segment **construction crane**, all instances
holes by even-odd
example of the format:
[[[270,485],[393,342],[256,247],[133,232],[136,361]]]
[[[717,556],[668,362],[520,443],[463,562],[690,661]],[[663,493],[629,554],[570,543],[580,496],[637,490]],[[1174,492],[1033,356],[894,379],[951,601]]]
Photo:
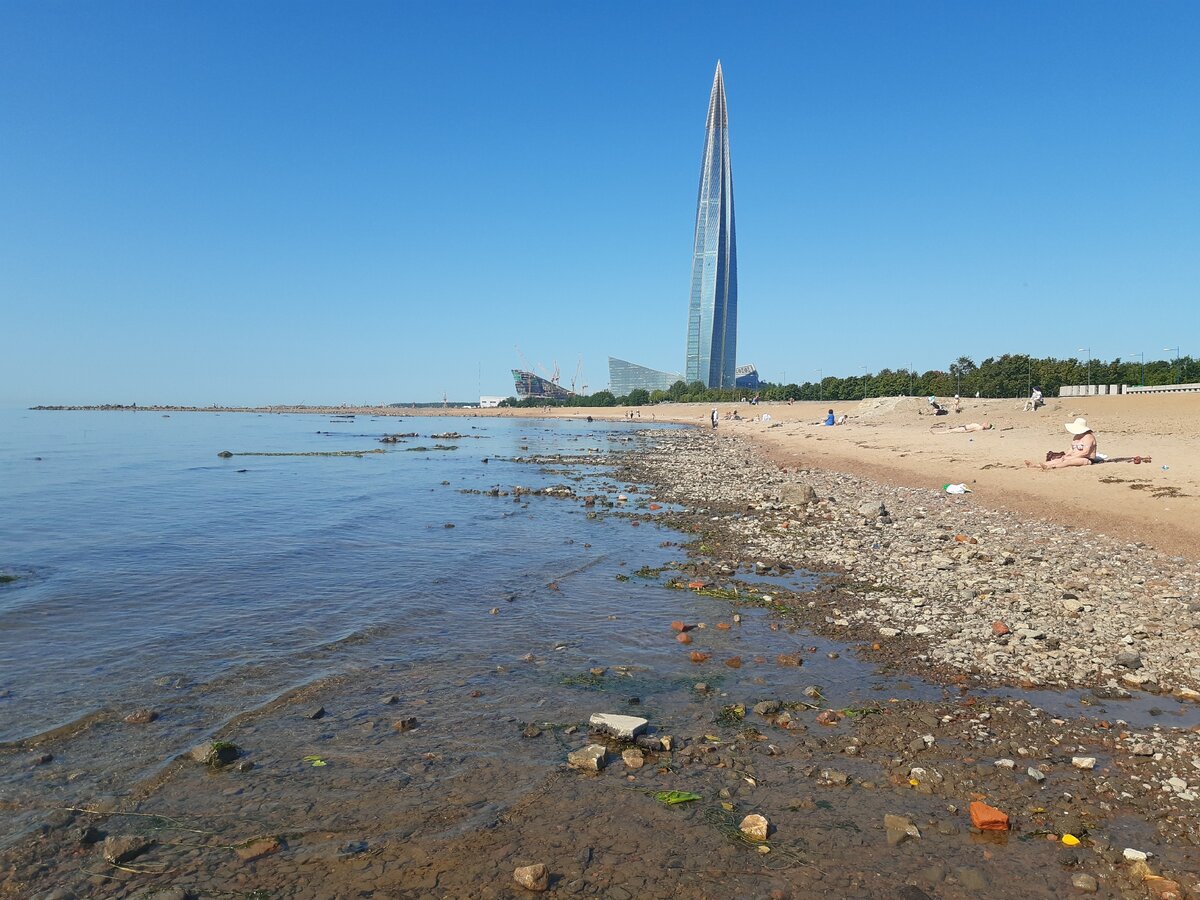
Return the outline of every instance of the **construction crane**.
[[[518,345],[514,345],[515,349],[522,364],[523,371],[532,372],[533,369]]]
[[[576,371],[571,383],[571,392],[576,394],[576,386],[581,382],[582,368],[582,358],[580,355],[578,362]]]

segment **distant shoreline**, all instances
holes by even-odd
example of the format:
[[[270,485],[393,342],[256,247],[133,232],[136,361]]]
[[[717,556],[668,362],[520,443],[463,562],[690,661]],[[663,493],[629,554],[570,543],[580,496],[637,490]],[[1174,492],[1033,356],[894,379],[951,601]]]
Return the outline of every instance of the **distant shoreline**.
[[[283,414],[302,413],[344,415],[398,415],[418,413],[425,409],[443,409],[439,407],[359,406],[354,407],[332,406],[306,406],[284,405],[260,406],[210,406],[111,404],[97,405],[39,405],[28,407],[29,411],[107,411],[130,412],[183,412]],[[466,409],[448,407],[446,411]]]

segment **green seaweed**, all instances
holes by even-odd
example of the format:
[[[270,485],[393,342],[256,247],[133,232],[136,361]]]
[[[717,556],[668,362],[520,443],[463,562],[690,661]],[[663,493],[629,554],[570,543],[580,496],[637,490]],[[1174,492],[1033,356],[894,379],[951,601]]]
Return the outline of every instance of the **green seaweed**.
[[[636,577],[648,579],[658,579],[661,574],[668,568],[667,566],[653,567],[646,565],[634,573]]]
[[[723,707],[714,718],[714,722],[719,725],[727,727],[731,727],[735,726],[745,718],[746,712],[746,707],[742,704],[734,704]]]
[[[593,674],[589,672],[587,673],[577,674],[564,676],[560,682],[563,686],[574,687],[580,687],[592,689],[604,689],[605,685],[605,680],[603,676]]]
[[[4,573],[0,573],[0,584],[7,584],[18,580],[18,576],[10,574]]]

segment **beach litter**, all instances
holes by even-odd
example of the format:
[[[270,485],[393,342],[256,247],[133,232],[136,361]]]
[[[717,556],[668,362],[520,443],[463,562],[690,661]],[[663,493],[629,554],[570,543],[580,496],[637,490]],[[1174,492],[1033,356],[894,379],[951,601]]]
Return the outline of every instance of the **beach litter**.
[[[653,796],[655,800],[666,805],[671,806],[696,801],[702,799],[701,795],[696,793],[683,791],[673,791],[662,791],[654,792]]]
[[[1009,818],[1007,814],[1000,810],[980,801],[971,801],[969,811],[973,826],[982,831],[1007,831],[1009,827]]]
[[[943,489],[946,493],[955,494],[964,494],[972,492],[971,489],[960,483],[961,484],[944,484]]]

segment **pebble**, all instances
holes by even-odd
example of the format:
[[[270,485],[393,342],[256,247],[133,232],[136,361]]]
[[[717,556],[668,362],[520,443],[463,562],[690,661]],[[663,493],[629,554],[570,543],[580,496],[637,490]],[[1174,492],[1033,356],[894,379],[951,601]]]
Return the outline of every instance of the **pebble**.
[[[151,723],[159,718],[159,714],[155,711],[151,709],[142,708],[133,711],[126,715],[122,721],[127,724],[141,725]]]
[[[1093,770],[1097,762],[1096,758],[1092,757],[1072,757],[1072,764],[1075,768],[1083,770]]]
[[[740,831],[748,838],[755,841],[766,841],[768,837],[770,829],[770,824],[766,817],[759,814],[749,814],[743,818],[739,826]]]
[[[604,769],[607,763],[607,751],[603,745],[591,744],[580,749],[568,753],[568,762],[571,767],[585,771],[598,772]]]
[[[909,838],[920,838],[920,833],[918,829],[909,818],[893,814],[885,814],[884,819],[884,826],[889,846],[896,846]]]
[[[1098,890],[1098,884],[1096,878],[1087,874],[1080,873],[1072,876],[1072,886],[1083,893],[1096,893]]]
[[[549,886],[549,872],[546,866],[541,863],[515,868],[513,875],[514,881],[525,889],[536,892],[545,892]]]

